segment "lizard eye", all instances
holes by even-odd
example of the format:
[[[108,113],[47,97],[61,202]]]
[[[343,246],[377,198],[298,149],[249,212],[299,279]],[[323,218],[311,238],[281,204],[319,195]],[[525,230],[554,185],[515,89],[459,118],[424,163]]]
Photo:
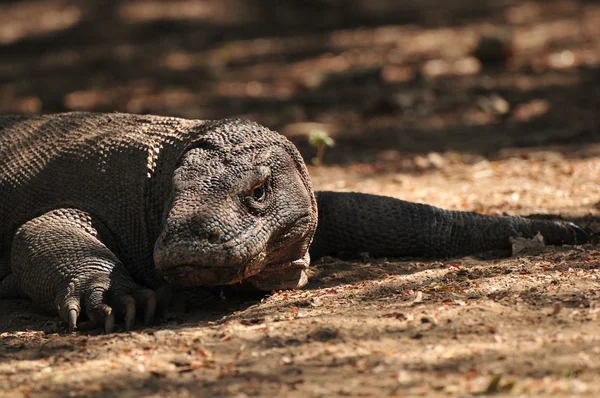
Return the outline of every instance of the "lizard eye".
[[[265,181],[259,185],[252,189],[252,190],[250,194],[254,201],[259,202],[265,201],[264,200],[266,196],[268,185],[268,181]]]
[[[271,172],[267,167],[261,166],[256,169],[255,173],[250,174],[247,188],[241,194],[241,201],[251,210],[261,212],[269,201],[270,199],[272,190],[271,185]]]

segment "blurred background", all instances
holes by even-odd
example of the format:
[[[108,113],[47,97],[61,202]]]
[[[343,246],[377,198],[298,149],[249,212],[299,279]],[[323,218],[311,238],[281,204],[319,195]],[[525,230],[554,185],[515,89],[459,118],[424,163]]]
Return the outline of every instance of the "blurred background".
[[[310,161],[319,150],[308,143],[311,133],[332,138],[337,144],[323,155],[324,165],[370,164],[379,169],[404,170],[436,167],[436,162],[467,156],[483,156],[492,159],[509,148],[557,148],[588,156],[600,140],[600,2],[578,0],[402,0],[193,0],[77,1],[59,0],[1,1],[0,6],[0,114],[75,111],[116,111],[157,114],[203,119],[242,117],[257,121],[290,136]]]

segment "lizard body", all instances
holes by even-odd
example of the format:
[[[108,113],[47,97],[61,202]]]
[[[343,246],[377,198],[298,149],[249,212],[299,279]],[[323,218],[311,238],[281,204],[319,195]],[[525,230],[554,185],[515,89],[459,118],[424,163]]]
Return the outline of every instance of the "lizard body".
[[[229,284],[245,281],[263,290],[302,287],[306,282],[310,257],[368,252],[373,256],[451,257],[510,247],[509,236],[532,236],[540,231],[549,243],[580,243],[589,239],[583,230],[573,224],[554,221],[537,221],[514,217],[495,217],[447,210],[385,197],[355,193],[313,192],[308,173],[299,152],[285,137],[253,122],[236,119],[205,121],[122,114],[65,113],[56,115],[0,117],[0,297],[26,296],[49,309],[56,310],[72,331],[82,313],[112,331],[115,313],[124,315],[127,330],[132,326],[137,313],[143,312],[146,324],[152,321],[157,303],[156,290],[166,283],[186,287]]]

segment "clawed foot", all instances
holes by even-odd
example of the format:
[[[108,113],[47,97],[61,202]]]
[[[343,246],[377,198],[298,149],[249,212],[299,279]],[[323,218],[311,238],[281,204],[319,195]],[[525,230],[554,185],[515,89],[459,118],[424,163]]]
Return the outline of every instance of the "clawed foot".
[[[24,224],[16,233],[11,254],[11,265],[17,286],[24,295],[46,308],[56,310],[71,332],[78,328],[103,327],[107,334],[114,330],[116,321],[124,320],[125,330],[130,330],[134,327],[137,315],[143,319],[144,325],[151,324],[164,295],[136,284],[117,257],[102,241],[102,235],[97,232],[91,216],[77,209],[59,209],[47,213]],[[86,322],[78,323],[83,316],[87,318]]]
[[[68,326],[70,333],[78,329],[85,330],[101,326],[107,334],[113,332],[116,319],[123,319],[125,330],[129,331],[134,327],[137,315],[141,314],[145,327],[153,323],[157,308],[157,294],[152,290],[141,287],[135,283],[125,274],[119,275],[118,269],[113,269],[110,278],[104,282],[96,280],[90,284],[78,280],[69,284],[69,291],[59,304],[58,309],[60,316]],[[77,324],[82,315],[87,316],[88,320]]]

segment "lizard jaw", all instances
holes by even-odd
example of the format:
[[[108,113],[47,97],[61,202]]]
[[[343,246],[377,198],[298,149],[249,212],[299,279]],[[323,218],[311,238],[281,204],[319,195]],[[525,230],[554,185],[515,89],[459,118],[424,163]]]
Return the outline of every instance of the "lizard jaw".
[[[164,269],[160,270],[162,277],[169,283],[174,285],[186,287],[226,285],[236,283],[260,273],[264,263],[264,254],[262,252],[249,260],[238,266],[223,267],[217,266],[204,266],[200,267],[192,264],[182,264]]]
[[[283,290],[301,288],[308,282],[308,270],[310,262],[310,256],[307,251],[302,258],[264,266],[264,255],[260,254],[239,267],[199,267],[189,264],[184,264],[161,271],[163,278],[169,283],[182,287],[215,286],[233,284],[246,280],[258,289],[264,291]]]
[[[310,256],[308,250],[303,257],[292,261],[275,264],[266,265],[257,275],[248,278],[248,282],[258,289],[263,291],[284,290],[300,288],[306,285],[308,281],[308,270],[310,262]]]

